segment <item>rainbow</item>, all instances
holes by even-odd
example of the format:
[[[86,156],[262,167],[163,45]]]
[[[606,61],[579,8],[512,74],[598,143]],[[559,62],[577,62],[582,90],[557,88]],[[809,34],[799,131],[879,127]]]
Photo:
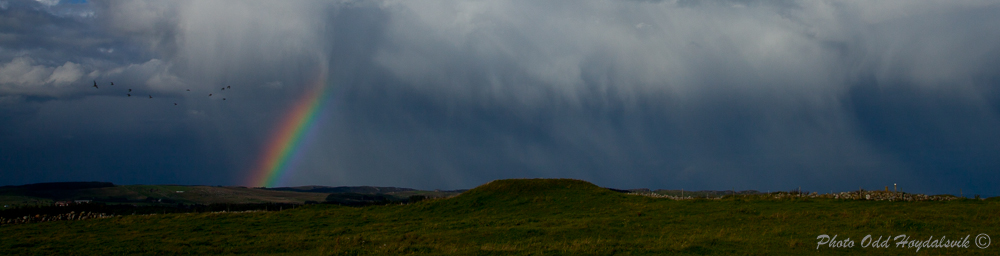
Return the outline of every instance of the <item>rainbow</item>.
[[[326,71],[321,71],[317,78],[309,84],[310,89],[298,100],[289,113],[278,125],[264,148],[260,162],[254,167],[249,182],[253,187],[269,187],[277,185],[289,171],[304,146],[305,139],[317,123],[318,112],[322,107],[326,98]]]

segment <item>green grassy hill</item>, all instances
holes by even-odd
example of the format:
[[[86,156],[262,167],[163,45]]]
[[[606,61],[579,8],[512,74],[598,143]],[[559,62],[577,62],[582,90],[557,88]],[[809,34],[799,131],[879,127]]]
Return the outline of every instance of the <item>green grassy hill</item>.
[[[519,179],[490,182],[452,198],[427,200],[412,204],[359,207],[328,205],[311,205],[279,212],[175,214],[119,217],[109,219],[66,221],[0,226],[0,253],[13,255],[52,254],[108,255],[113,254],[249,254],[272,255],[497,255],[520,254],[592,255],[735,254],[918,254],[915,248],[861,248],[860,241],[865,235],[884,236],[908,235],[917,240],[926,240],[929,236],[954,238],[983,233],[1000,237],[999,203],[994,200],[960,200],[944,202],[879,202],[805,198],[773,200],[735,196],[719,200],[688,200],[678,201],[617,193],[583,181],[562,179]],[[972,243],[968,249],[921,248],[919,254],[998,254],[996,246],[981,250]],[[849,237],[857,244],[851,249],[816,248],[819,234],[838,235],[838,240]]]

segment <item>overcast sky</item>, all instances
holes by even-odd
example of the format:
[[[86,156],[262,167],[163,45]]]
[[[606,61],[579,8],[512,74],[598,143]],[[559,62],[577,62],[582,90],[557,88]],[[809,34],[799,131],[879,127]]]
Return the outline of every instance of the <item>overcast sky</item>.
[[[318,74],[325,74],[328,96],[318,112],[318,121],[281,185],[366,185],[448,189],[469,188],[499,178],[578,178],[606,187],[629,188],[775,190],[841,191],[882,188],[893,183],[910,192],[998,195],[1000,173],[1000,2],[991,1],[459,1],[118,1],[0,0],[0,185],[63,181],[107,181],[119,184],[177,184],[244,185],[262,157],[266,144]]]

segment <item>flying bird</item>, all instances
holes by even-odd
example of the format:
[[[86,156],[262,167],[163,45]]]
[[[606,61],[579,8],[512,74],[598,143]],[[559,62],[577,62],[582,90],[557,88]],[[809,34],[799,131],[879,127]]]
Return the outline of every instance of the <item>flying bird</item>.
[[[177,105],[177,103],[174,103],[174,105]]]
[[[226,100],[226,98],[223,98],[223,100]]]
[[[208,95],[209,97],[213,95],[211,94]]]
[[[222,88],[221,89],[221,90],[225,90],[227,88],[224,87]]]
[[[130,92],[133,90],[129,89],[127,90]]]
[[[190,91],[190,89],[187,89],[187,91]]]
[[[129,94],[128,94],[127,93],[128,97],[132,96]]]
[[[149,97],[151,100],[153,98],[150,94]]]
[[[100,89],[99,88],[97,84],[95,80],[94,83],[93,87]]]
[[[111,81],[110,85],[114,85],[113,81],[112,83]]]
[[[232,87],[230,86],[225,87],[228,89],[229,89]]]

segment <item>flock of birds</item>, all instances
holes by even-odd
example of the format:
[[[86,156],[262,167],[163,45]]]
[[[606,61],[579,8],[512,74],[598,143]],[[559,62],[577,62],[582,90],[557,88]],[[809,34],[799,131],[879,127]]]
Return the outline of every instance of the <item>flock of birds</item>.
[[[95,89],[99,89],[99,87],[95,79],[93,85],[93,86]],[[131,97],[131,94],[132,90],[130,87],[128,90],[127,97]],[[231,86],[225,86],[227,87],[222,87],[221,90],[231,89]],[[148,96],[150,100],[151,99],[153,98],[151,94],[149,94]],[[114,82],[110,82],[110,86],[114,86]],[[210,97],[214,94],[210,93],[209,92],[208,97]],[[186,91],[190,92],[191,91],[190,89],[186,89]],[[176,103],[174,103],[174,105],[179,105]],[[226,100],[226,98],[223,98],[223,100]]]

